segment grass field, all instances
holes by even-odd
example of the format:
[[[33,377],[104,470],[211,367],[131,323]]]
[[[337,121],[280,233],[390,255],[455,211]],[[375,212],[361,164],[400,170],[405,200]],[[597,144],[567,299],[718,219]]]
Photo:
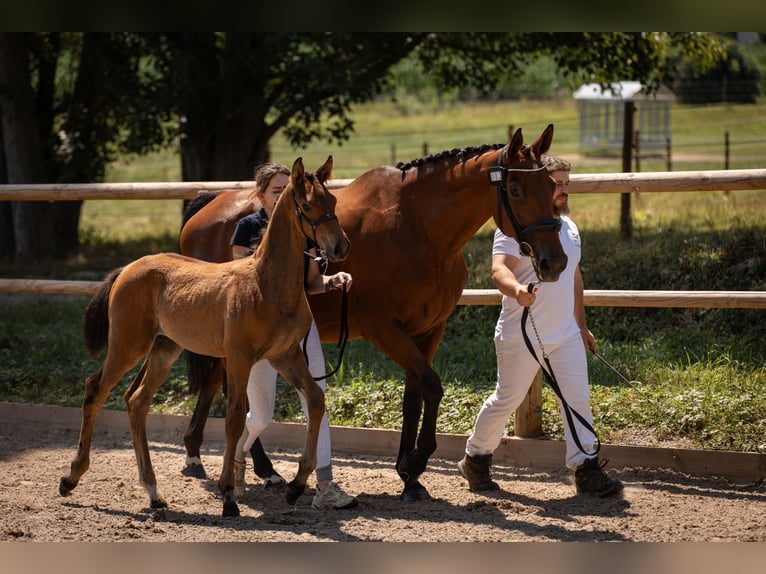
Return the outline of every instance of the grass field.
[[[699,447],[766,452],[766,324],[762,310],[732,309],[642,309],[589,307],[588,318],[603,354],[635,384],[625,385],[598,361],[589,364],[597,429],[605,441],[619,442],[623,437],[682,440]],[[633,197],[634,238],[628,241],[619,240],[619,197],[590,194],[572,197],[570,203],[584,240],[582,268],[587,289],[741,290],[766,292],[766,191],[643,193]],[[557,127],[552,152],[574,160],[576,173],[620,172],[621,159],[586,156],[578,151],[576,109],[571,101],[549,102],[501,102],[434,107],[385,103],[363,106],[354,114],[358,134],[341,147],[318,144],[307,150],[292,150],[277,138],[273,146],[274,159],[288,164],[301,154],[307,166],[319,165],[330,152],[335,156],[336,178],[352,178],[371,166],[419,157],[427,144],[429,151],[507,140],[508,124],[523,128],[527,140],[535,137],[550,121]],[[78,328],[87,297],[0,296],[0,400],[79,406],[84,376],[98,368],[98,361],[84,355]],[[3,268],[3,276],[54,276],[64,278],[89,278],[146,253],[175,249],[181,213],[179,201],[86,201],[81,224],[82,254],[70,261],[47,269]],[[498,309],[491,307],[458,307],[434,363],[446,386],[438,430],[445,432],[469,433],[477,411],[495,384],[492,333]],[[724,132],[729,131],[732,143],[731,168],[765,168],[766,162],[766,104],[750,106],[673,107],[674,170],[722,169]],[[350,343],[341,372],[328,384],[328,412],[331,423],[400,429],[402,376],[398,368],[363,340]],[[175,181],[179,178],[177,156],[169,152],[115,164],[109,171],[110,181]],[[490,288],[489,261],[492,227],[487,224],[463,250],[471,270],[468,288]],[[184,392],[185,368],[179,361],[152,407],[157,412],[188,413],[192,404]],[[280,382],[276,419],[297,421],[302,417],[295,393]],[[559,439],[563,432],[552,395],[546,387],[543,418],[545,435]],[[664,170],[664,160],[642,161],[642,170]],[[325,347],[328,363],[334,366],[338,353],[332,344]],[[123,408],[120,390],[113,391],[109,407]]]

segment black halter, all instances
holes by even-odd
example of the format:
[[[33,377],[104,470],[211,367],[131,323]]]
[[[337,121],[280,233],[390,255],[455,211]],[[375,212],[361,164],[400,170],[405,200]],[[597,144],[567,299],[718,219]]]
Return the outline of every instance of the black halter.
[[[551,230],[558,231],[561,227],[561,220],[554,218],[546,218],[533,223],[526,227],[522,228],[514,214],[508,198],[509,191],[505,187],[505,179],[509,173],[537,173],[548,169],[544,166],[533,169],[507,168],[502,165],[502,158],[506,151],[507,145],[499,153],[497,166],[489,169],[489,181],[496,186],[498,205],[498,221],[502,225],[502,215],[501,204],[512,225],[518,241],[520,245],[525,243],[525,238],[529,233],[539,230]],[[512,187],[509,193],[515,197],[519,197],[519,192]],[[533,258],[533,252],[529,245],[529,252]]]
[[[296,215],[307,223],[311,230],[313,237],[309,237],[301,224],[301,229],[309,242],[318,250],[321,260],[326,262],[326,252],[319,246],[316,235],[316,228],[322,223],[338,219],[334,213],[326,213],[317,220],[310,219],[304,212],[299,205],[295,196],[294,187],[291,186],[291,194],[295,207]]]

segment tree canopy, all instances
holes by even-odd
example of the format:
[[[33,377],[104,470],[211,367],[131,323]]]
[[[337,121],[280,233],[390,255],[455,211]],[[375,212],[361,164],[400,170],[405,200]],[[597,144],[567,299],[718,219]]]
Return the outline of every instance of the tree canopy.
[[[235,180],[251,178],[254,165],[269,158],[269,141],[280,129],[294,146],[303,147],[316,140],[343,141],[353,132],[352,105],[379,97],[392,82],[391,68],[405,58],[415,58],[439,88],[474,87],[480,92],[490,92],[499,80],[515,73],[532,58],[549,54],[563,72],[603,83],[630,78],[654,87],[672,78],[679,57],[704,72],[725,56],[725,39],[710,33],[249,33],[91,33],[0,33],[0,112],[1,116],[0,177],[9,183],[102,182],[107,164],[124,152],[141,153],[163,146],[180,146],[184,180]],[[76,250],[80,202],[30,206],[15,202],[0,205],[0,222],[12,222],[12,233],[0,246],[0,255],[29,258],[62,257]],[[41,232],[42,228],[56,231],[51,236]]]

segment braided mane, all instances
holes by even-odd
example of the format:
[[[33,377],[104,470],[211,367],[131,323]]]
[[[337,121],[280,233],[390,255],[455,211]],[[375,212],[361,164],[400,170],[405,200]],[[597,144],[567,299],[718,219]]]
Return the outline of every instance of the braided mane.
[[[455,148],[426,156],[412,160],[406,163],[400,162],[395,166],[403,172],[412,167],[417,167],[438,161],[444,159],[457,158],[462,161],[464,161],[471,157],[482,154],[488,151],[493,151],[503,147],[507,144],[501,143],[495,144],[484,144],[480,146],[471,146],[463,148]]]

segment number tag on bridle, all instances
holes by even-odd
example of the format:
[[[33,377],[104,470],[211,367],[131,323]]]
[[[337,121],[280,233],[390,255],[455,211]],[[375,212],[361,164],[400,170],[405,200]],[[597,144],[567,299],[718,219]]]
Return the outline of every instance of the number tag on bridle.
[[[507,168],[500,166],[495,166],[488,170],[489,179],[490,183],[496,186],[500,189],[504,191],[506,190],[504,183],[505,176],[509,170]],[[507,190],[511,197],[519,199],[521,196],[521,188],[519,182],[514,180],[510,182],[510,186]]]

